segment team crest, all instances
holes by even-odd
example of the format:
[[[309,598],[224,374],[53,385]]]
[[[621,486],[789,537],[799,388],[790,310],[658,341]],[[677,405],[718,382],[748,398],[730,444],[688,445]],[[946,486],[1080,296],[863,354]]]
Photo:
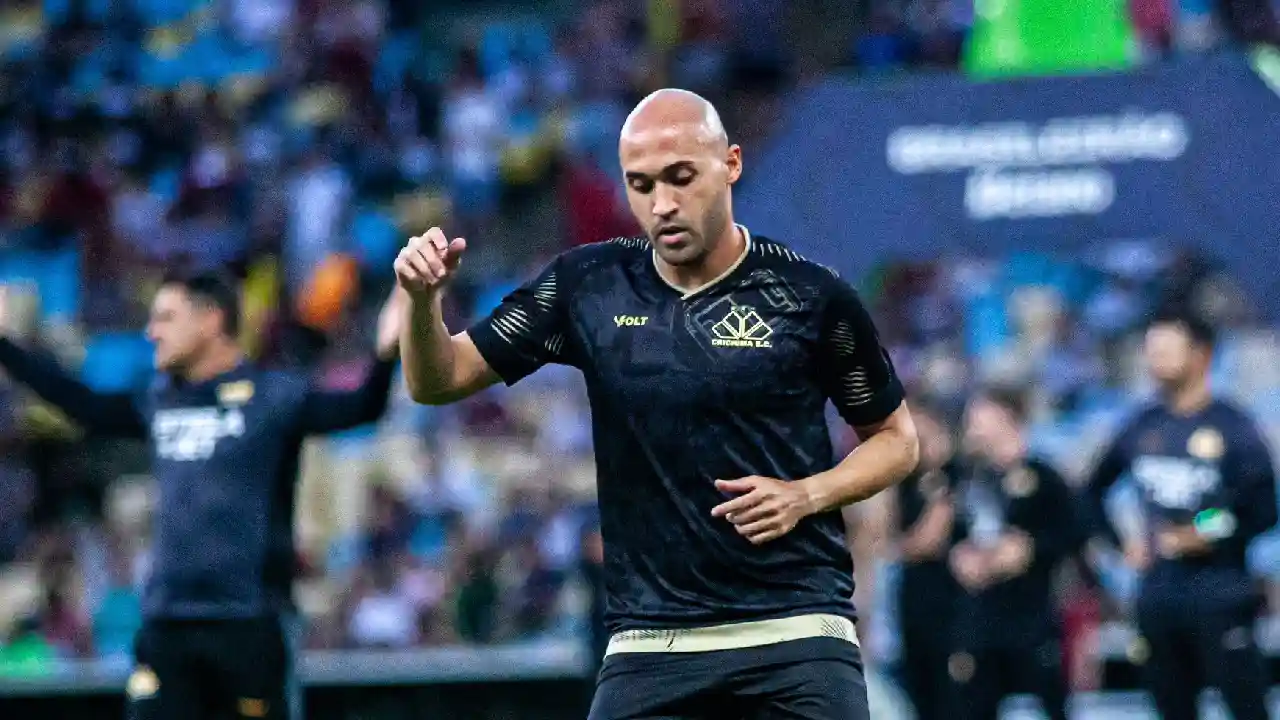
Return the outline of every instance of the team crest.
[[[126,694],[130,699],[137,700],[150,698],[156,695],[161,687],[158,677],[150,667],[142,665],[137,667],[129,677],[126,684]]]
[[[772,347],[769,339],[773,333],[772,329],[756,310],[748,306],[734,305],[726,316],[711,327],[712,345],[718,347],[751,348],[768,348]]]
[[[1024,467],[1018,467],[1008,472],[1002,479],[1002,486],[1006,494],[1013,498],[1025,498],[1037,492],[1039,482],[1037,474],[1031,469]]]
[[[217,395],[219,403],[225,405],[242,405],[248,402],[253,396],[256,388],[251,380],[240,381],[222,384],[217,389]]]
[[[947,663],[948,673],[952,680],[962,684],[970,682],[975,674],[976,666],[975,658],[970,653],[964,652],[957,652],[950,656]]]
[[[1187,444],[1187,452],[1192,456],[1201,460],[1212,461],[1220,459],[1224,452],[1224,439],[1220,432],[1213,428],[1206,427],[1197,429],[1189,438]]]
[[[237,708],[240,715],[247,718],[262,718],[267,717],[268,705],[265,700],[253,698],[240,698],[237,704]]]

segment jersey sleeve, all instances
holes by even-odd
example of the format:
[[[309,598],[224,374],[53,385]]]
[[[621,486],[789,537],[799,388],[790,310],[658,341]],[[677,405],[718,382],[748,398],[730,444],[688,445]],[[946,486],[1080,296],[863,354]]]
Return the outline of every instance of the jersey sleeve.
[[[357,389],[346,391],[328,391],[319,389],[308,381],[300,403],[299,414],[302,433],[307,435],[330,433],[350,429],[378,421],[387,408],[396,365],[395,361],[374,358],[366,377]]]
[[[547,364],[577,365],[570,358],[567,351],[568,325],[565,294],[567,261],[561,255],[545,267],[534,277],[507,295],[496,309],[468,329],[468,334],[486,362],[507,385],[512,385]]]
[[[1275,526],[1278,518],[1276,475],[1270,450],[1259,429],[1251,418],[1242,415],[1229,458],[1233,479],[1237,486],[1235,496],[1235,510],[1238,520],[1238,535],[1247,543]]]
[[[58,365],[51,358],[20,347],[6,338],[0,337],[0,364],[15,380],[26,385],[45,401],[58,408],[92,436],[137,439],[147,438],[148,424],[142,412],[137,398],[129,394],[107,394],[95,392]]]
[[[833,276],[821,325],[819,355],[819,372],[824,391],[845,421],[854,427],[870,425],[883,421],[900,406],[904,398],[904,391],[889,356],[880,343],[879,336],[871,317],[853,287]]]
[[[1107,498],[1111,488],[1130,468],[1132,438],[1143,430],[1147,415],[1145,411],[1126,424],[1105,449],[1088,477],[1081,494],[1081,509],[1086,523],[1092,533],[1116,547],[1121,547],[1122,541],[1119,532],[1112,523],[1106,507]]]

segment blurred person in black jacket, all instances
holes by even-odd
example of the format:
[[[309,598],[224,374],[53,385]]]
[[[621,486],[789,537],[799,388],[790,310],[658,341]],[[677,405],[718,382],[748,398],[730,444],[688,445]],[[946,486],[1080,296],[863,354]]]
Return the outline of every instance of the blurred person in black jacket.
[[[1197,717],[1197,698],[1204,685],[1217,686],[1236,720],[1263,720],[1268,717],[1265,701],[1268,679],[1264,661],[1255,641],[1253,627],[1264,600],[1258,583],[1249,572],[1245,555],[1251,542],[1277,522],[1275,475],[1270,453],[1253,419],[1237,406],[1213,396],[1208,382],[1215,340],[1213,328],[1194,315],[1173,310],[1153,318],[1144,341],[1149,371],[1160,387],[1160,399],[1143,409],[1124,427],[1104,453],[1085,490],[1086,508],[1101,539],[1123,550],[1127,564],[1143,576],[1136,609],[1148,688],[1165,720],[1191,720]],[[1122,540],[1106,511],[1105,502],[1112,486],[1125,475],[1132,477],[1141,496],[1142,531]]]
[[[997,717],[1000,700],[1013,693],[1038,695],[1048,717],[1065,720],[1068,691],[1062,657],[1060,624],[1053,603],[1053,581],[1059,565],[1079,549],[1081,536],[1072,494],[1060,474],[1049,464],[1030,455],[1024,434],[1025,414],[1022,397],[1013,391],[987,390],[973,397],[965,411],[964,443],[967,454],[965,472],[954,492],[955,511],[949,565],[962,590],[954,618],[955,648],[947,663],[954,694],[952,717],[985,720]]]
[[[960,591],[946,564],[955,513],[953,494],[956,482],[952,431],[940,413],[932,408],[913,403],[912,409],[921,443],[921,462],[917,470],[893,491],[896,543],[902,569],[897,602],[902,643],[901,672],[903,684],[920,720],[940,720],[950,715],[945,700],[949,692],[947,663],[952,647],[952,615]]]

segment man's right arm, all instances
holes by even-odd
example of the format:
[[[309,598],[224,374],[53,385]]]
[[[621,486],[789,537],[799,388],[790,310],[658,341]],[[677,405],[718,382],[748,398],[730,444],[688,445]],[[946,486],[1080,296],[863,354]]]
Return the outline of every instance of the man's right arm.
[[[1111,520],[1106,508],[1106,503],[1109,492],[1119,478],[1129,470],[1130,459],[1129,452],[1129,438],[1134,435],[1135,429],[1141,421],[1141,416],[1119,433],[1105,450],[1083,489],[1081,503],[1085,521],[1091,534],[1100,537],[1117,548],[1123,545],[1122,540]]]
[[[548,363],[576,364],[570,359],[562,272],[563,261],[559,256],[526,283],[509,293],[492,313],[461,334],[451,334],[444,324],[439,290],[457,266],[466,243],[460,239],[446,245],[443,234],[435,228],[426,235],[412,239],[395,263],[398,280],[409,295],[400,346],[403,369],[411,396],[418,403],[437,405],[458,401],[500,381],[510,386]]]
[[[402,326],[402,337],[400,345],[401,359],[410,396],[418,403],[433,405],[448,404],[467,397],[498,382],[500,378],[481,354],[467,331],[451,335],[443,320],[439,294],[413,296],[405,308],[408,316]]]
[[[147,425],[132,397],[125,394],[103,394],[95,392],[74,378],[50,359],[25,350],[7,338],[0,336],[0,365],[18,382],[25,385],[46,401],[59,408],[90,434],[99,436],[143,438],[147,437]]]

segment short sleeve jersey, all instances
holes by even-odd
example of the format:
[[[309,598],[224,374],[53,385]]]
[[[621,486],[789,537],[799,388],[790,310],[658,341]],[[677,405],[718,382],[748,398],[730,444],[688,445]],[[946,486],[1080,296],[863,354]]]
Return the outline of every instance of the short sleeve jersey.
[[[715,480],[760,475],[795,481],[832,468],[836,460],[823,411],[829,400],[854,427],[878,424],[900,406],[904,393],[866,310],[853,289],[826,267],[807,261],[780,243],[748,236],[748,248],[741,261],[719,279],[694,293],[678,291],[659,275],[647,240],[627,237],[564,252],[468,331],[484,359],[510,385],[550,362],[575,366],[584,374],[592,411],[602,535],[605,543],[606,622],[610,630],[671,629],[817,613],[854,616],[852,564],[839,511],[806,518],[787,536],[760,546],[750,545],[726,520],[710,516],[713,507],[729,498],[714,486]]]

